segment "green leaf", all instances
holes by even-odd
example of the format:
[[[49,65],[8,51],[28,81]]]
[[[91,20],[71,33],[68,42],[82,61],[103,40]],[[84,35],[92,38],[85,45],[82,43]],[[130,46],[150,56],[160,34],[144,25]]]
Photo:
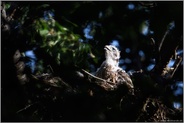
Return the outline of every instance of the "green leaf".
[[[45,29],[44,30],[40,30],[40,34],[41,36],[45,36],[48,35],[49,31]]]

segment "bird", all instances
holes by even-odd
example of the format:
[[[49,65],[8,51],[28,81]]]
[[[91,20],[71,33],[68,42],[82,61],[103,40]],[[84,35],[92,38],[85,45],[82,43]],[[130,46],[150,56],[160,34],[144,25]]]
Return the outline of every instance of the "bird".
[[[111,82],[115,84],[116,85],[122,84],[126,85],[126,88],[127,86],[129,92],[132,94],[134,94],[134,86],[130,77],[121,67],[119,67],[120,52],[115,46],[111,45],[105,45],[104,49],[105,51],[105,62],[104,60],[100,67],[101,68],[98,68],[95,74],[98,77]]]

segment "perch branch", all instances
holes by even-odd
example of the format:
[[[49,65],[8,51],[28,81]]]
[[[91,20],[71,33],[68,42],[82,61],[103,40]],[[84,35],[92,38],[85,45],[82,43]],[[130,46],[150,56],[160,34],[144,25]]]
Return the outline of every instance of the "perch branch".
[[[98,80],[109,83],[110,84],[115,84],[113,82],[105,80],[101,78],[95,76],[83,69],[82,70],[83,72]]]
[[[169,32],[168,30],[167,30],[164,35],[159,45],[158,51],[160,52],[161,48],[166,37]]]

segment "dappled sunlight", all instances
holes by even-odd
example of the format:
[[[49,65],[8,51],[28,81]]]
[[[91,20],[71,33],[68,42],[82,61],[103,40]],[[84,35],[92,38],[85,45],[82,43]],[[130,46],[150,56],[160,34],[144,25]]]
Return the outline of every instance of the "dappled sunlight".
[[[92,28],[90,24],[88,25],[87,25],[86,29],[85,27],[83,31],[85,35],[84,36],[88,39],[93,39],[93,35],[91,33]]]
[[[130,10],[134,10],[135,9],[135,5],[133,3],[129,3],[127,6],[128,9]]]
[[[150,30],[149,29],[149,21],[147,19],[145,22],[144,20],[140,26],[140,30],[142,34],[146,36],[147,35],[148,35]]]
[[[35,67],[36,61],[37,59],[35,54],[34,54],[33,50],[29,50],[25,52],[25,56],[28,57],[28,62],[27,60],[26,66],[27,64],[29,68],[30,67],[31,68],[31,72],[34,73],[36,66]]]
[[[148,71],[150,71],[154,68],[155,64],[150,64],[147,68]]]
[[[126,53],[130,53],[131,51],[131,49],[130,48],[126,48],[125,51]]]
[[[112,40],[110,44],[118,48],[120,47],[119,42],[118,40]]]

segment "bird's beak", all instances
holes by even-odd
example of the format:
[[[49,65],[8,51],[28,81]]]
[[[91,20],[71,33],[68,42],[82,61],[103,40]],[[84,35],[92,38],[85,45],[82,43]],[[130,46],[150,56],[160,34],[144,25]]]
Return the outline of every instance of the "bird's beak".
[[[104,50],[110,50],[109,46],[107,45],[105,45]]]

